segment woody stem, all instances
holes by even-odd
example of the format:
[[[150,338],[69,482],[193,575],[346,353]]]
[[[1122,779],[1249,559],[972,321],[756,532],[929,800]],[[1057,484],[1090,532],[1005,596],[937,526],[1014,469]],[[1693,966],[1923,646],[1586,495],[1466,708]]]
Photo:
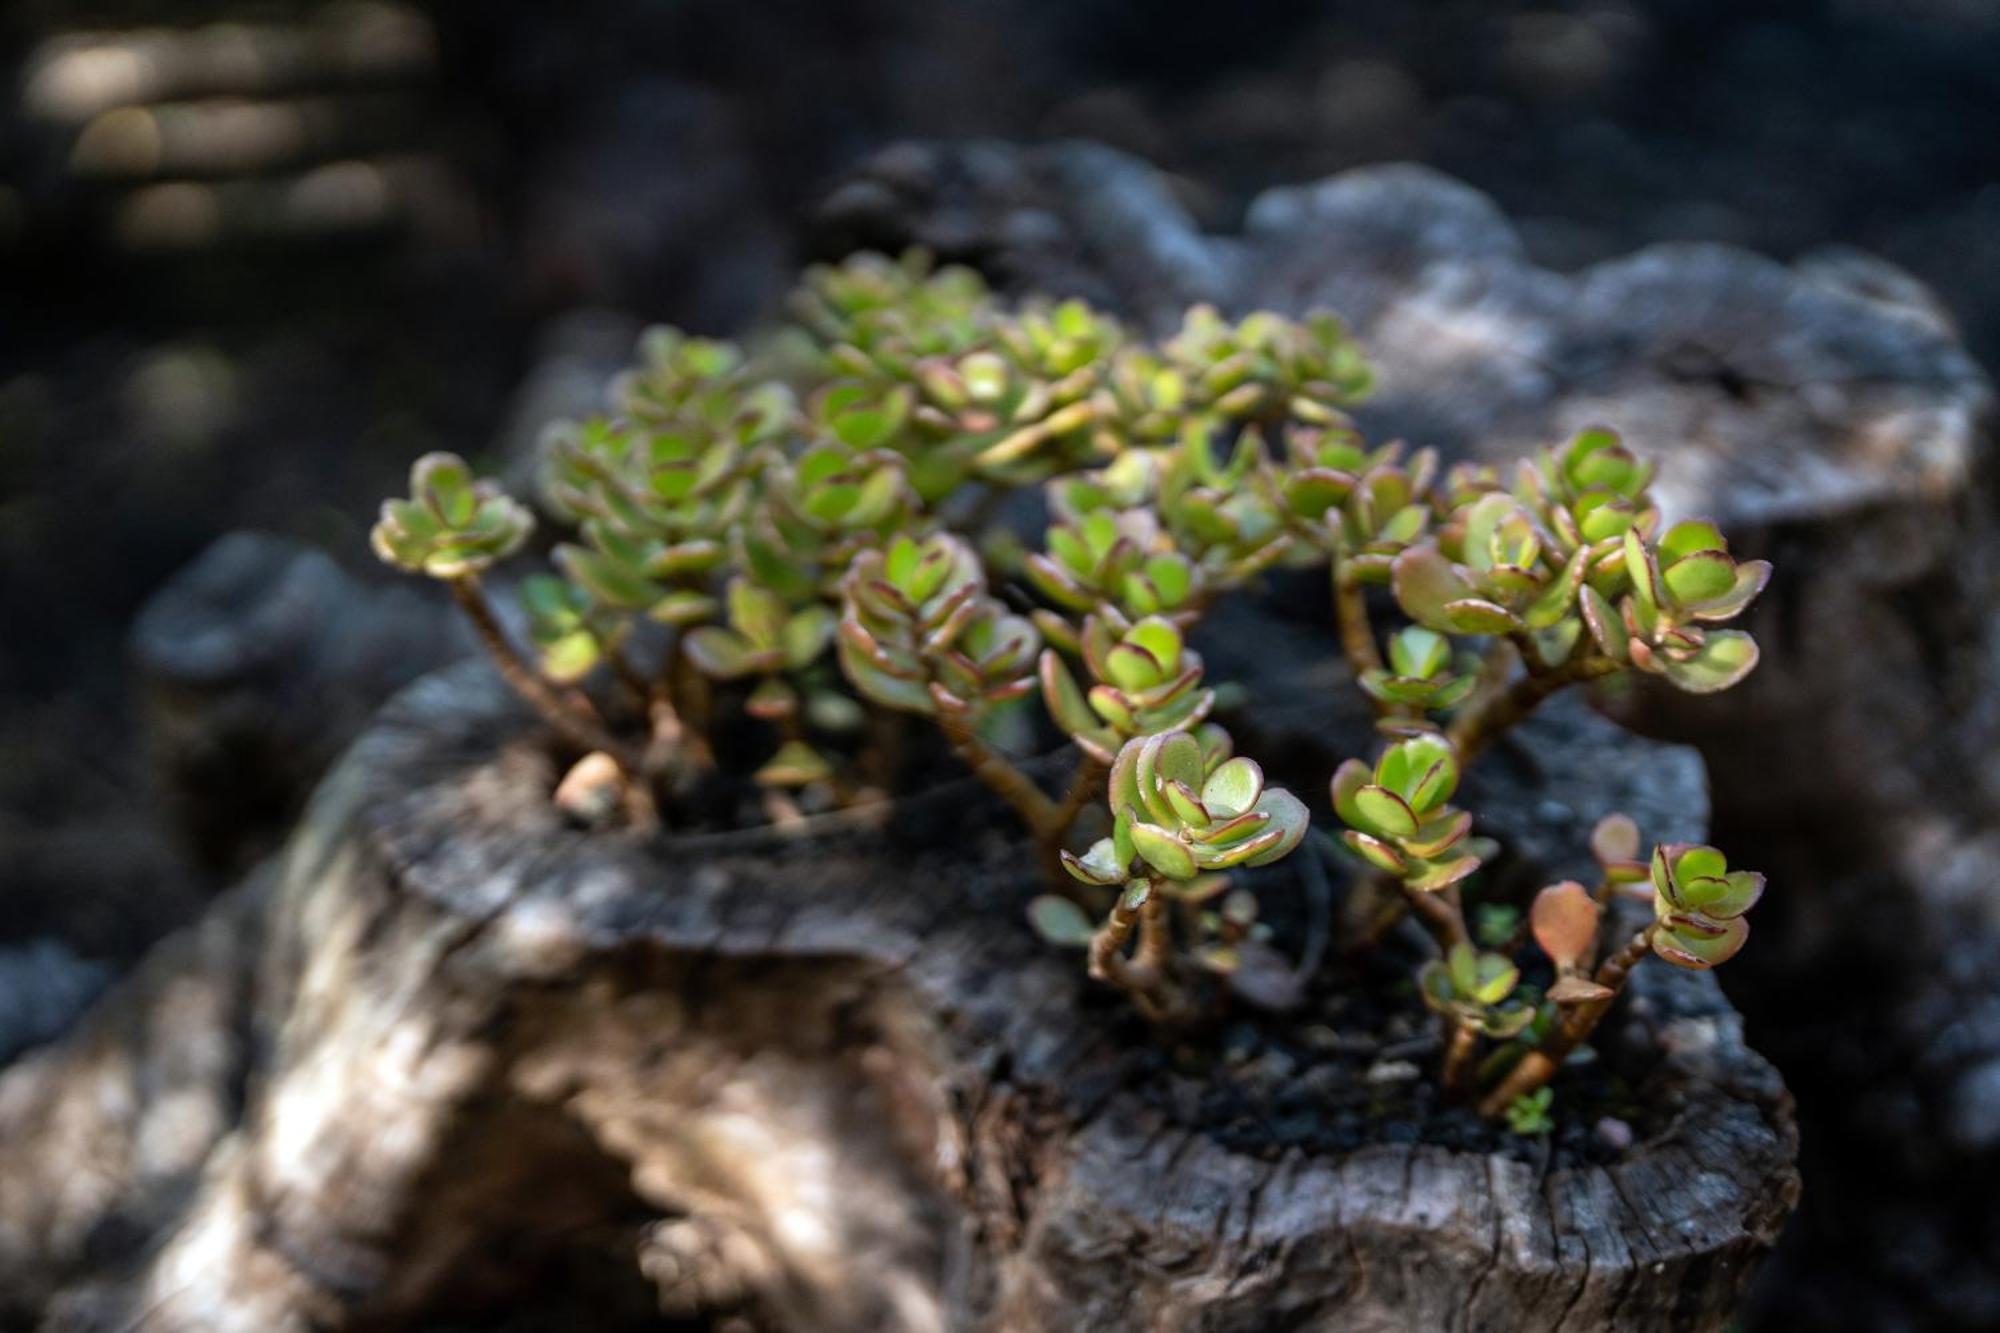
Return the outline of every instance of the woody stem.
[[[1648,953],[1657,924],[1653,922],[1640,931],[1616,954],[1599,966],[1593,980],[1612,993],[1607,997],[1566,1007],[1560,1020],[1538,1048],[1529,1052],[1479,1104],[1479,1114],[1490,1117],[1501,1114],[1518,1097],[1533,1092],[1548,1082],[1574,1050],[1590,1035],[1625,985],[1631,970]]]

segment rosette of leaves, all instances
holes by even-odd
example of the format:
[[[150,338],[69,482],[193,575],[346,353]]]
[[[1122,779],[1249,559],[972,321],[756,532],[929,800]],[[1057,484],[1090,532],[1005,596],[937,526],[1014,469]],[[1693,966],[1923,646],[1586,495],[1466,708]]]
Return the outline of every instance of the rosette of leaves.
[[[1231,325],[1212,306],[1198,305],[1189,310],[1179,331],[1164,346],[1169,358],[1186,372],[1199,399],[1215,411],[1237,420],[1281,421],[1286,419],[1325,425],[1340,419],[1342,406],[1358,401],[1372,385],[1372,374],[1363,355],[1336,315],[1315,311],[1296,321],[1268,312],[1256,312]]]
[[[1467,942],[1454,945],[1442,959],[1428,960],[1419,971],[1418,990],[1426,1006],[1443,1016],[1459,1030],[1471,1031],[1500,1041],[1521,1034],[1534,1020],[1536,1009],[1513,995],[1520,977],[1516,965],[1500,954],[1479,951]]]
[[[473,576],[517,551],[533,529],[533,516],[492,481],[475,479],[468,465],[457,455],[439,452],[423,455],[411,468],[409,498],[387,500],[371,533],[371,545],[380,560],[404,570],[448,581]]]
[[[1338,532],[1340,511],[1367,473],[1379,467],[1393,467],[1400,459],[1402,446],[1398,441],[1372,449],[1358,431],[1344,419],[1321,426],[1290,426],[1284,433],[1284,462],[1273,469],[1284,512],[1294,531],[1321,546]]]
[[[1325,522],[1342,577],[1357,583],[1380,584],[1389,582],[1394,559],[1407,549],[1430,549],[1414,546],[1429,530],[1432,518],[1429,495],[1436,468],[1436,453],[1422,449],[1403,464],[1400,445],[1391,445],[1357,480],[1338,508],[1325,511]]]
[[[647,329],[638,346],[638,364],[615,380],[611,395],[626,416],[647,423],[691,418],[717,427],[742,409],[749,362],[739,346],[729,341],[694,337],[668,325]]]
[[[1374,698],[1423,712],[1444,711],[1462,702],[1476,684],[1476,676],[1452,671],[1452,643],[1445,635],[1421,626],[1406,626],[1390,637],[1388,643],[1388,666],[1363,669],[1358,680],[1363,689]]]
[[[1532,632],[1547,636],[1540,644],[1544,660],[1562,661],[1582,630],[1574,615],[1586,555],[1580,551],[1564,561],[1549,547],[1528,509],[1512,495],[1496,492],[1481,495],[1453,518],[1437,545],[1414,546],[1395,558],[1391,582],[1400,607],[1423,627],[1451,634],[1515,634]]]
[[[1019,697],[1034,687],[1034,663],[1041,639],[1032,624],[986,594],[984,576],[975,552],[957,537],[939,533],[920,542],[907,535],[896,537],[886,549],[858,554],[842,582],[843,608],[836,632],[840,661],[847,676],[864,696],[886,707],[927,715],[941,711],[974,719],[992,705]]]
[[[935,268],[928,253],[913,249],[896,261],[875,253],[857,254],[837,265],[818,265],[807,269],[789,304],[798,323],[817,343],[824,370],[836,376],[908,382],[921,359],[960,354],[988,340],[991,299],[985,283],[975,271],[955,264]]]
[[[1213,691],[1201,686],[1201,657],[1185,647],[1182,629],[1163,617],[1146,617],[1121,631],[1110,617],[1087,616],[1079,641],[1092,684],[1086,693],[1054,648],[1042,651],[1039,668],[1043,697],[1051,716],[1094,761],[1110,765],[1123,745],[1131,738],[1191,727],[1204,719],[1213,705]]]
[[[1694,693],[1717,692],[1739,683],[1758,664],[1757,642],[1745,631],[1713,628],[1740,615],[1763,589],[1771,573],[1768,561],[1735,561],[1718,529],[1706,520],[1690,519],[1671,526],[1655,545],[1645,540],[1636,528],[1623,534],[1622,549],[1631,589],[1616,611],[1597,589],[1586,586],[1582,596],[1584,618],[1601,651],[1613,659],[1666,678],[1679,689]]]
[[[1653,951],[1667,961],[1689,969],[1704,970],[1733,958],[1748,937],[1748,923],[1742,918],[1763,894],[1765,879],[1760,873],[1729,869],[1725,855],[1709,845],[1663,844],[1655,848],[1649,869],[1654,890],[1656,927],[1651,938]]]
[[[761,501],[734,533],[735,555],[742,566],[759,582],[800,603],[828,591],[860,551],[876,546],[909,521],[914,506],[900,458],[885,450],[857,452],[839,443],[823,442],[810,446],[794,459],[773,458],[764,468]]]
[[[1602,909],[1585,887],[1573,881],[1566,881],[1540,889],[1530,908],[1530,927],[1535,940],[1557,969],[1557,979],[1545,994],[1559,1005],[1609,1000],[1615,992],[1591,979],[1586,972],[1596,950]]]
[[[1125,335],[1117,321],[1075,298],[1058,303],[1031,302],[995,324],[995,337],[1013,362],[1029,374],[1049,384],[1053,400],[1067,404],[1092,395]]]
[[[1333,806],[1348,827],[1342,836],[1349,846],[1372,864],[1397,877],[1413,890],[1437,892],[1459,882],[1479,867],[1481,859],[1462,847],[1471,828],[1471,815],[1447,804],[1458,783],[1458,764],[1449,741],[1427,732],[1401,739],[1387,747],[1372,770],[1360,760],[1347,760],[1336,772],[1331,783]]]
[[[1655,469],[1628,450],[1613,431],[1602,428],[1581,430],[1563,449],[1540,449],[1531,462],[1522,464],[1516,494],[1539,518],[1564,558],[1585,550],[1585,578],[1599,586],[1622,584],[1622,541],[1628,530],[1648,535],[1656,528],[1659,516],[1646,491]]]
[[[1125,345],[1110,356],[1095,392],[1094,442],[1099,452],[1111,453],[1133,446],[1165,445],[1178,437],[1195,406],[1188,372],[1150,347]]]
[[[775,721],[795,715],[798,702],[797,694],[781,677],[804,670],[817,660],[833,639],[837,619],[831,607],[816,603],[794,610],[782,596],[740,575],[730,580],[726,593],[726,624],[691,629],[683,643],[688,658],[706,675],[717,680],[762,679],[745,707],[753,716]]]
[[[1032,585],[1051,601],[1070,612],[1090,612],[1111,606],[1128,617],[1192,613],[1201,584],[1195,564],[1177,549],[1150,508],[1111,509],[1097,508],[1050,526],[1045,537],[1048,551],[1028,554],[1022,568]]]
[[[1286,790],[1266,786],[1261,768],[1250,758],[1205,749],[1193,733],[1177,730],[1130,740],[1119,750],[1109,777],[1108,799],[1115,814],[1114,835],[1098,842],[1082,858],[1064,852],[1063,863],[1074,877],[1094,885],[1120,885],[1133,877],[1135,858],[1144,875],[1183,883],[1228,867],[1265,865],[1288,854],[1303,839],[1309,820],[1304,806]]]
[[[1054,381],[990,348],[983,347],[956,357],[932,357],[919,362],[912,371],[919,391],[912,418],[920,428],[950,441],[953,456],[964,455],[973,473],[1012,484],[1036,480],[1093,456],[1089,430],[1096,410],[1087,397],[1095,379],[1090,367]]]
[[[1208,583],[1223,587],[1238,585],[1289,556],[1294,543],[1279,504],[1260,476],[1266,462],[1260,436],[1253,429],[1243,432],[1225,460],[1217,458],[1205,422],[1192,422],[1177,445],[1163,454],[1157,508],[1176,542],[1198,561]]]

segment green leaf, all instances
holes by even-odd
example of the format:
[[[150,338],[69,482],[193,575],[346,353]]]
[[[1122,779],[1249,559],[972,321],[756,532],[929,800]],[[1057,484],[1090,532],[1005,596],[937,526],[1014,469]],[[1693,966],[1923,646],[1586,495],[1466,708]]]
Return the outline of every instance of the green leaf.
[[[1444,609],[1444,628],[1456,633],[1493,635],[1510,633],[1523,628],[1523,623],[1512,612],[1492,602],[1477,598],[1466,598],[1446,603]]]
[[[1396,557],[1391,567],[1391,585],[1395,598],[1406,614],[1421,625],[1434,630],[1451,632],[1456,628],[1446,607],[1471,597],[1473,590],[1448,559],[1432,546],[1415,546],[1404,551]]]
[[[832,640],[838,619],[830,607],[815,605],[796,612],[786,620],[781,636],[785,663],[791,670],[801,670],[817,659]]]
[[[1450,655],[1450,642],[1443,634],[1421,626],[1408,626],[1397,632],[1389,641],[1390,663],[1398,675],[1423,680],[1433,677],[1448,663]]]
[[[1758,646],[1750,635],[1741,631],[1715,630],[1708,632],[1703,647],[1687,660],[1677,660],[1663,654],[1657,656],[1661,671],[1675,686],[1687,692],[1700,694],[1718,692],[1732,687],[1745,678],[1756,666],[1759,658]]]
[[[1400,796],[1382,787],[1371,784],[1363,787],[1355,795],[1354,800],[1365,821],[1364,828],[1391,838],[1402,838],[1414,833],[1418,826],[1418,821],[1409,804]]]
[[[1654,933],[1652,941],[1654,952],[1667,962],[1694,970],[1706,970],[1729,960],[1742,948],[1749,932],[1748,923],[1741,916],[1725,922],[1721,933],[1708,937],[1682,929],[1675,929],[1665,924]]]
[[[1251,809],[1264,790],[1264,777],[1260,766],[1253,759],[1239,756],[1228,761],[1211,773],[1201,790],[1201,802],[1213,819],[1230,819]]]
[[[828,779],[833,771],[824,757],[802,740],[787,741],[774,756],[755,773],[754,779],[759,785],[779,787],[800,787]]]
[[[1169,878],[1183,880],[1191,878],[1197,873],[1197,866],[1189,849],[1166,830],[1149,823],[1134,823],[1131,833],[1137,854],[1159,873]]]
[[[1674,564],[1698,552],[1727,552],[1727,543],[1714,523],[1701,519],[1687,519],[1673,525],[1661,538],[1659,544],[1660,559],[1663,564]]]
[[[1665,569],[1662,577],[1671,595],[1681,605],[1697,604],[1717,599],[1730,592],[1735,585],[1737,577],[1735,563],[1724,553],[1717,551],[1701,551],[1679,560]]]
[[[711,626],[692,630],[683,641],[683,648],[689,658],[704,674],[720,679],[729,679],[741,676],[753,669],[752,646],[740,635],[731,630]]]
[[[1036,932],[1045,942],[1058,947],[1073,948],[1088,947],[1095,933],[1093,924],[1078,905],[1066,898],[1053,895],[1041,895],[1031,901],[1028,908],[1029,921]]]
[[[1430,863],[1418,874],[1413,877],[1406,877],[1405,882],[1410,888],[1423,892],[1433,892],[1441,890],[1459,882],[1477,870],[1482,862],[1478,857],[1468,854],[1461,854],[1445,860]]]

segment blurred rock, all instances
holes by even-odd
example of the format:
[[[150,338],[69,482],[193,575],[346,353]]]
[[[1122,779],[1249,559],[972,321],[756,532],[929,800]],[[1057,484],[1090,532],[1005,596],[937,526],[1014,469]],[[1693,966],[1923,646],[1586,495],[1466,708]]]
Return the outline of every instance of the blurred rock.
[[[312,783],[380,703],[404,683],[471,648],[469,638],[440,598],[412,584],[371,585],[347,575],[325,554],[276,537],[235,532],[219,540],[150,600],[132,628],[131,649],[142,695],[146,746],[167,816],[204,866],[242,869],[286,829]]]

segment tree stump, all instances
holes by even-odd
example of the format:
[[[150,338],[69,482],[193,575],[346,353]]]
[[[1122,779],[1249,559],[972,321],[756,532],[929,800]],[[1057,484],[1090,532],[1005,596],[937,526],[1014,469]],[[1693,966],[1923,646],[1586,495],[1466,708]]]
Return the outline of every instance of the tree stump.
[[[1606,1030],[1605,1049],[1646,1052],[1644,1095],[1663,1125],[1614,1163],[1544,1171],[1514,1158],[1398,1144],[1262,1160],[1177,1123],[1149,1099],[1130,1019],[1026,928],[1022,908],[1034,887],[1002,816],[968,783],[914,796],[880,821],[836,817],[804,836],[771,830],[664,841],[567,828],[547,800],[560,765],[485,669],[469,665],[423,680],[386,709],[321,786],[282,859],[155,958],[70,1039],[0,1076],[0,1282],[19,1320],[49,1328],[275,1332],[330,1327],[477,1327],[521,1301],[556,1302],[544,1327],[657,1327],[658,1311],[784,1330],[1720,1329],[1797,1197],[1790,1101],[1709,978],[1652,966]],[[1559,709],[1524,733],[1531,777],[1490,769],[1487,825],[1510,842],[1621,803],[1669,837],[1700,835],[1699,771],[1690,754],[1624,735],[1582,709]],[[568,1289],[562,1273],[616,1274]]]

